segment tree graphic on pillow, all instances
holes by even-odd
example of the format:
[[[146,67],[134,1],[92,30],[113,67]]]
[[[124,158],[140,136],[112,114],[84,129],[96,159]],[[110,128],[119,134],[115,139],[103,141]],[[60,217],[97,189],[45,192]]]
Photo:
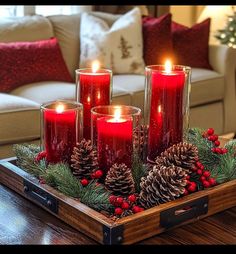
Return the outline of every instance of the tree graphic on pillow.
[[[131,56],[129,49],[133,48],[131,47],[133,46],[128,45],[128,41],[126,40],[125,39],[122,35],[120,38],[120,45],[121,46],[117,47],[121,49],[122,57],[120,58],[124,59],[132,57]]]

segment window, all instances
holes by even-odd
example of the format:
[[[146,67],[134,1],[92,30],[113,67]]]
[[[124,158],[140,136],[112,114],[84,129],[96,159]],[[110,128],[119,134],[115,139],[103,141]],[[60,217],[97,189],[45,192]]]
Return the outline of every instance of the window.
[[[26,5],[28,6],[18,5],[3,5],[1,6],[0,7],[0,17],[12,17],[17,16],[32,15],[37,14],[45,16],[60,14],[63,14],[68,15],[78,13],[84,11],[89,11],[93,10],[91,5],[84,6],[86,5],[37,5],[33,6]]]

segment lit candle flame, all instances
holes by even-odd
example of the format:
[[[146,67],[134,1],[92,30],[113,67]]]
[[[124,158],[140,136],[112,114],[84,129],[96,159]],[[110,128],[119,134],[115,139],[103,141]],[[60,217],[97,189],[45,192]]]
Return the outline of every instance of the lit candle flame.
[[[158,108],[158,113],[161,113],[161,105],[159,105]]]
[[[115,121],[119,122],[118,121],[120,120],[121,114],[121,109],[120,108],[116,108],[114,113],[114,117]]]
[[[97,72],[100,66],[99,61],[97,61],[97,60],[93,62],[92,65],[92,72],[95,73]]]
[[[166,60],[165,65],[165,71],[168,73],[170,73],[172,69],[172,64],[170,60]]]
[[[65,105],[59,104],[56,108],[56,112],[58,113],[62,113],[63,112],[65,107],[63,106]]]
[[[100,92],[98,92],[97,97],[99,100],[101,97],[101,96]]]
[[[87,97],[87,102],[90,103],[91,99],[90,100],[90,96]]]

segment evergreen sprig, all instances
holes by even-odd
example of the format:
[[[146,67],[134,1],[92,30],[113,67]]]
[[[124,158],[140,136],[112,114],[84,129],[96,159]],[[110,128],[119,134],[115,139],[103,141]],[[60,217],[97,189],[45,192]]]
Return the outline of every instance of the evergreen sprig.
[[[22,145],[15,145],[14,149],[17,159],[17,165],[24,170],[38,178],[40,177],[44,179],[47,184],[57,189],[64,194],[74,198],[78,198],[81,202],[90,207],[96,210],[100,211],[102,210],[109,211],[113,208],[109,201],[110,192],[102,186],[97,184],[97,181],[91,181],[86,187],[82,186],[82,185],[72,173],[68,164],[63,163],[51,164],[47,165],[45,159],[38,162],[35,159],[36,155],[40,152],[40,148],[34,145],[29,145],[26,144]]]
[[[212,152],[211,150],[213,147],[213,143],[206,138],[203,138],[202,135],[204,131],[202,129],[198,128],[190,128],[188,134],[187,138],[187,142],[197,146],[198,150],[199,159],[206,169],[211,170],[212,170],[219,164],[220,160],[220,156],[217,154]]]
[[[143,164],[142,160],[137,156],[134,156],[133,160],[132,169],[132,174],[135,184],[135,189],[137,193],[139,193],[141,189],[140,190],[140,186],[141,178],[143,177],[147,174],[148,170],[147,168],[148,166],[144,164]]]
[[[199,159],[206,169],[210,171],[212,176],[216,179],[217,183],[223,183],[231,180],[236,179],[236,140],[232,140],[226,143],[224,147],[227,148],[228,152],[224,154],[220,154],[214,153],[210,150],[213,148],[212,142],[207,139],[202,137],[204,130],[197,128],[191,128],[188,133],[187,142],[191,143],[197,146],[199,154]]]

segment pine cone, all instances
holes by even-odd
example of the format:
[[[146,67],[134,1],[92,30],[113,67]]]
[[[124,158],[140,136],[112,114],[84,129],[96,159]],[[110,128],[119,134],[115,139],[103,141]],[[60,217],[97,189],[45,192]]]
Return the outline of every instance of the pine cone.
[[[120,164],[115,163],[112,167],[111,167],[106,176],[105,183],[106,188],[111,191],[116,195],[120,195],[125,196],[131,194],[135,192],[135,188],[134,181],[132,174],[131,169],[127,167],[124,163]]]
[[[91,143],[91,140],[87,140],[87,141],[84,139],[74,147],[72,156],[71,157],[71,165],[73,174],[76,178],[80,179],[85,178],[89,178],[92,172],[96,171],[98,168],[97,151],[93,147]]]
[[[185,187],[187,183],[186,178],[187,174],[185,170],[179,167],[172,165],[168,167],[161,165],[155,165],[152,170],[150,170],[147,176],[142,178],[140,185],[141,189],[139,201],[141,205],[145,208],[150,208],[157,205],[170,201],[174,200],[184,193]]]
[[[198,150],[196,146],[188,143],[182,142],[179,143],[170,147],[163,152],[162,152],[160,156],[157,157],[155,161],[157,165],[158,164],[163,165],[167,167],[173,164],[173,165],[181,167],[186,170],[188,174],[198,159]]]

